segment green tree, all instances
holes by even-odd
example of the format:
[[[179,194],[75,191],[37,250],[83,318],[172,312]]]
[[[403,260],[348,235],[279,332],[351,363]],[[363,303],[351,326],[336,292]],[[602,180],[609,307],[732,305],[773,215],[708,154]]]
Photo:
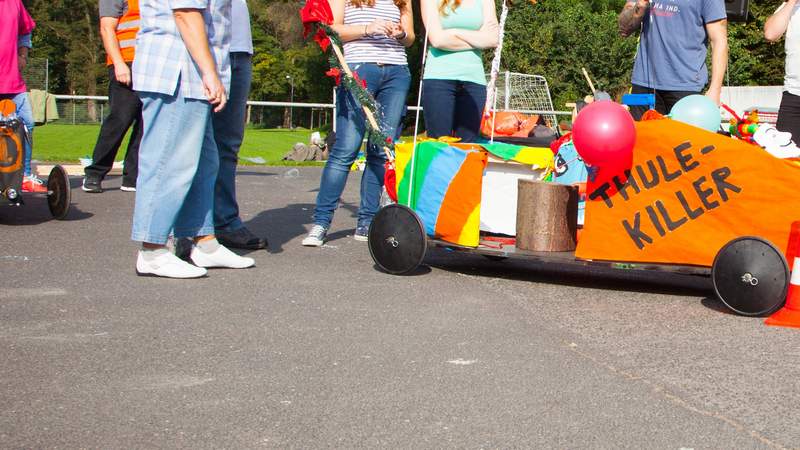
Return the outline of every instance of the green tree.
[[[783,1],[777,0],[766,0],[758,2],[750,2],[750,19],[745,23],[732,23],[729,27],[729,44],[730,48],[729,67],[729,83],[734,86],[755,85],[783,85],[785,51],[783,41],[772,44],[766,41],[763,34],[763,27],[766,20]]]
[[[51,91],[59,93],[75,93],[87,95],[96,95],[105,93],[105,88],[98,90],[98,85],[104,84],[107,79],[104,54],[99,33],[99,21],[96,0],[32,0],[27,2],[27,7],[37,23],[37,28],[34,32],[34,56],[39,57],[47,57],[51,63]]]
[[[620,39],[617,29],[617,16],[624,2],[613,0],[578,1],[572,0],[544,0],[535,5],[528,2],[517,2],[510,10],[505,28],[502,70],[542,75],[547,78],[556,109],[562,109],[565,102],[573,102],[590,92],[581,70],[582,66],[587,69],[595,81],[595,88],[607,91],[613,95],[621,93],[628,87],[636,46],[636,39]]]

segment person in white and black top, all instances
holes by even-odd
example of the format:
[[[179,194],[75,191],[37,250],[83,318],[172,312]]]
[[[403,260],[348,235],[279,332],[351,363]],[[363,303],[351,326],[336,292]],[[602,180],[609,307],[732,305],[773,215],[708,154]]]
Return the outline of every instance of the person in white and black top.
[[[400,122],[404,111],[411,78],[408,68],[405,49],[414,42],[413,19],[411,0],[330,0],[335,22],[332,26],[344,43],[344,54],[349,67],[367,85],[367,89],[375,98],[380,106],[379,122],[383,132],[395,139],[399,138]],[[366,131],[365,117],[361,106],[348,90],[340,86],[337,95],[336,139],[323,172],[313,220],[314,224],[308,235],[301,243],[305,246],[322,246],[352,165],[356,158]],[[369,144],[366,153],[367,164],[361,182],[361,199],[354,239],[366,242],[368,228],[378,208],[383,185],[385,156],[380,148]]]
[[[778,130],[791,133],[794,142],[800,142],[800,17],[798,0],[788,0],[782,4],[766,22],[764,28],[765,38],[772,43],[778,40],[785,34],[785,54],[786,52],[784,90],[776,126]]]

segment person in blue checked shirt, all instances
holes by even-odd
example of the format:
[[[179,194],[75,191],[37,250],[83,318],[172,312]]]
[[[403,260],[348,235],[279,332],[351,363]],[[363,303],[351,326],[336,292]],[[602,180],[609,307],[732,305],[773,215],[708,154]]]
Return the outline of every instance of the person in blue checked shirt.
[[[244,268],[255,266],[254,259],[239,256],[219,244],[214,235],[213,206],[214,188],[219,166],[219,156],[213,133],[212,115],[225,107],[230,80],[231,0],[141,0],[140,4],[141,26],[137,39],[137,55],[133,67],[133,86],[142,100],[144,126],[139,158],[139,171],[132,229],[132,240],[143,243],[137,257],[136,268],[138,274],[174,278],[195,278],[205,276],[209,267]],[[188,256],[191,263],[178,258],[165,247],[171,233],[177,239],[190,237],[195,243]]]

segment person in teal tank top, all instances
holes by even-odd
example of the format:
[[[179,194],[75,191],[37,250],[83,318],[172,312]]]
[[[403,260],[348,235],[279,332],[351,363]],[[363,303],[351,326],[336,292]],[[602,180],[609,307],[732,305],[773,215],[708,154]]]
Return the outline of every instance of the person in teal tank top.
[[[422,103],[425,122],[428,137],[456,136],[464,142],[478,141],[481,118],[486,100],[486,81],[482,59],[482,50],[497,47],[499,35],[498,21],[493,0],[421,0],[421,11],[429,42],[429,46],[423,79]]]

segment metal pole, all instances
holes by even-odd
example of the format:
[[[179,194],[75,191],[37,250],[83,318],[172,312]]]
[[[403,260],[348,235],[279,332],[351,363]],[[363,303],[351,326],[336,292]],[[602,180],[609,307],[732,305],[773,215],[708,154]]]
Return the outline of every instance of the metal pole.
[[[332,130],[336,132],[337,120],[337,98],[336,89],[334,86],[333,90],[332,101],[333,106],[334,104],[332,111]]]
[[[290,120],[289,127],[291,131],[293,129],[293,125],[292,121],[293,117],[293,108],[290,104]],[[293,82],[293,78],[290,78],[291,91],[290,96],[290,103],[293,103],[293,89],[294,87]]]
[[[508,70],[505,72],[505,76],[504,97],[505,95],[504,104],[504,110],[508,111],[509,109],[510,88],[509,84],[510,80],[510,73]]]

